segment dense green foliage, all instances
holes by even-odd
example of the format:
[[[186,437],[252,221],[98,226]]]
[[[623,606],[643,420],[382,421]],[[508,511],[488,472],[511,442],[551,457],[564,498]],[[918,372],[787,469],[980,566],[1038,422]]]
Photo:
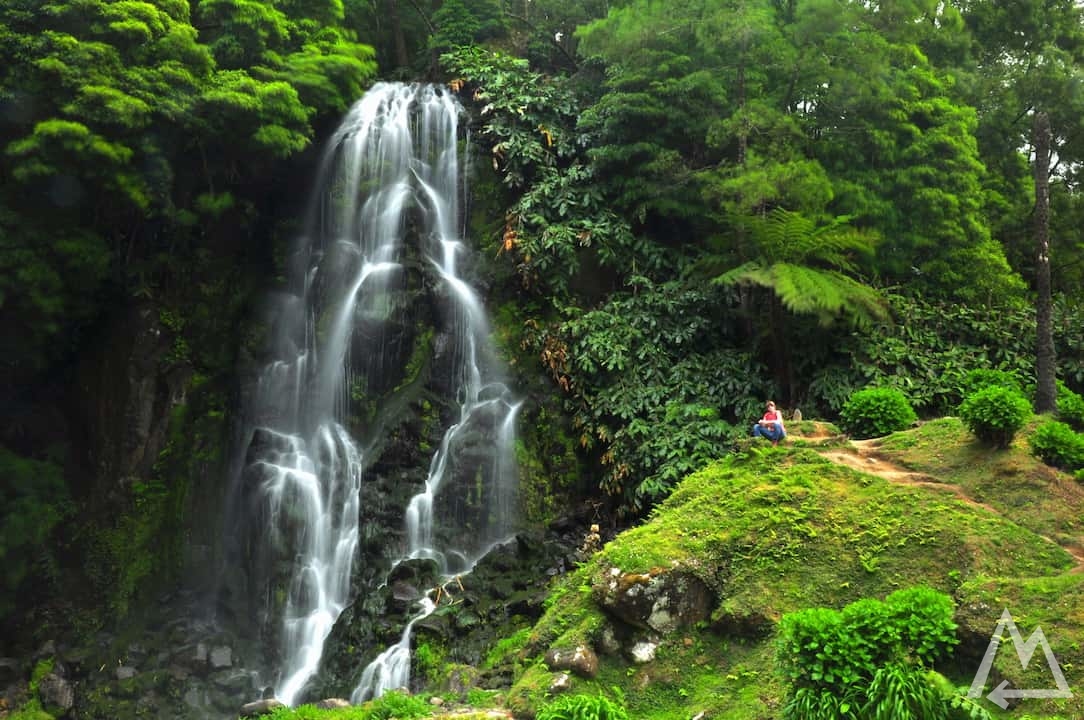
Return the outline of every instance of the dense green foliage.
[[[1024,280],[1033,267],[1025,240],[1030,182],[1019,126],[993,128],[1005,120],[980,91],[994,81],[977,64],[1011,42],[989,26],[988,8],[837,6],[828,13],[818,2],[731,5],[705,0],[674,4],[630,0],[578,28],[579,63],[572,67],[527,52],[530,64],[505,54],[464,47],[442,57],[464,99],[476,110],[482,143],[505,184],[507,214],[488,242],[516,277],[529,329],[526,343],[551,371],[592,455],[606,470],[602,486],[635,509],[648,507],[673,485],[657,461],[691,441],[636,450],[639,437],[667,438],[674,433],[674,404],[698,394],[695,404],[742,428],[759,398],[776,397],[786,407],[835,415],[854,390],[870,385],[901,388],[924,417],[954,412],[972,388],[965,376],[972,370],[1004,370],[1030,387],[1035,365],[1035,321]],[[712,323],[713,331],[660,356],[683,372],[666,376],[625,362],[628,341],[643,345],[635,365],[654,364],[642,356],[667,347],[672,324],[657,293],[693,300],[687,310]],[[1055,304],[1055,340],[1061,377],[1078,390],[1084,383],[1078,300],[1069,293]],[[740,398],[712,390],[717,357],[747,357],[749,371],[762,385]],[[1076,212],[1072,170],[1051,178],[1058,212]],[[1080,36],[1059,23],[1062,71],[1080,60]],[[629,402],[615,382],[634,384],[645,401]],[[1078,262],[1078,247],[1058,241],[1066,265]],[[1071,131],[1059,137],[1058,151],[1076,157]],[[1062,3],[1048,12],[1062,24],[1073,13]],[[613,345],[611,366],[599,365],[596,352]],[[1056,282],[1056,291],[1073,293],[1075,285]],[[704,292],[711,280],[726,292]]]
[[[1084,396],[1071,390],[1064,382],[1058,380],[1057,389],[1057,416],[1078,430],[1084,430]]]
[[[1031,405],[1018,390],[995,385],[991,385],[980,389],[965,398],[960,408],[960,416],[974,434],[982,441],[999,448],[1005,448],[1009,446],[1018,432],[1031,415]]]
[[[0,594],[0,621],[16,599],[39,614],[32,631],[49,632],[48,621],[83,625],[78,609],[51,610],[34,596],[59,592],[120,619],[141,587],[170,580],[180,561],[190,510],[188,491],[199,456],[222,451],[195,445],[224,442],[224,402],[250,321],[252,293],[273,265],[274,213],[286,188],[273,186],[326,124],[356,99],[375,75],[372,49],[348,26],[341,1],[273,4],[253,0],[17,2],[0,6],[0,276],[0,399],[7,411],[0,432],[12,487],[0,511],[8,569]],[[187,468],[166,453],[183,449],[168,439],[161,458],[148,457],[139,477],[117,477],[116,458],[103,445],[120,447],[145,409],[131,407],[125,384],[146,378],[176,401],[213,396],[175,417],[169,402],[154,408],[186,438]],[[154,330],[173,344],[161,357],[127,357],[135,316],[157,318]],[[17,591],[32,564],[36,584]],[[58,522],[74,512],[69,497],[80,506],[71,524]]]
[[[877,669],[891,662],[909,661],[928,668],[949,654],[957,642],[953,618],[954,604],[949,596],[928,588],[920,587],[894,592],[882,601],[871,599],[860,600],[839,610],[812,608],[785,615],[779,622],[779,653],[782,672],[794,685],[818,688],[845,688],[870,681]]]
[[[984,388],[991,386],[997,386],[1018,391],[1023,391],[1023,384],[1018,374],[1010,371],[982,368],[969,371],[963,378],[960,389],[962,396],[966,397]]]
[[[983,375],[972,372],[995,370],[1017,378],[1017,385],[1027,387],[1034,384],[1034,312],[1025,308],[1000,310],[994,315],[983,309],[944,301],[891,296],[894,324],[884,324],[845,340],[841,350],[852,352],[849,365],[826,364],[812,370],[814,377],[810,382],[810,393],[827,410],[838,410],[853,390],[868,385],[897,387],[905,393],[919,413],[927,417],[956,413],[962,400],[977,383],[984,384]],[[1078,306],[1063,304],[1055,308],[1057,345],[1068,350],[1059,357],[1059,374],[1072,386],[1081,387],[1084,383],[1084,356],[1073,349],[1084,316]]]
[[[1050,465],[1070,471],[1074,471],[1084,468],[1084,434],[1075,431],[1067,423],[1050,421],[1039,425],[1029,439],[1029,444],[1033,453]]]
[[[842,409],[840,415],[840,426],[853,437],[863,439],[883,436],[909,427],[918,419],[907,397],[896,388],[866,388],[853,393]]]
[[[908,719],[990,717],[980,706],[968,702],[956,692],[946,692],[932,669],[936,662],[949,656],[957,641],[952,598],[928,588],[918,587],[893,593],[883,600],[862,599],[839,610],[812,608],[784,615],[779,624],[778,654],[781,668],[791,685],[791,693],[784,708],[783,717],[796,720],[836,720],[847,717],[856,720]],[[956,714],[966,706],[971,713]]]

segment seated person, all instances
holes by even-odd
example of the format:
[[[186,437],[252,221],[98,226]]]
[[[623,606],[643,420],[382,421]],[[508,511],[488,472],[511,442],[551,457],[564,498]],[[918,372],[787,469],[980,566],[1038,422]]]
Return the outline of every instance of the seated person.
[[[766,405],[766,411],[762,419],[757,422],[753,427],[753,435],[756,437],[763,437],[771,441],[774,446],[786,436],[781,413],[778,412],[773,401],[768,401]]]

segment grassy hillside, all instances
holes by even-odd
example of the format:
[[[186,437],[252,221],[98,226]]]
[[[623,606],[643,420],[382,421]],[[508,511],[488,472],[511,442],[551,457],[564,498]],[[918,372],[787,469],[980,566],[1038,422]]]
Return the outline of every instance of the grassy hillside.
[[[960,642],[951,661],[938,668],[960,687],[970,686],[1003,609],[1011,611],[1025,639],[1040,625],[1072,689],[1084,664],[1084,575],[1078,558],[1084,537],[1084,492],[1073,480],[1038,463],[1026,451],[1026,432],[1009,450],[995,451],[976,443],[959,421],[948,417],[877,441],[851,442],[820,425],[805,422],[783,447],[752,442],[743,453],[717,462],[688,477],[646,523],[617,537],[577,570],[556,581],[543,616],[535,626],[501,643],[489,660],[515,669],[515,685],[506,693],[490,694],[488,703],[528,717],[554,697],[551,687],[559,674],[544,662],[546,651],[586,645],[598,650],[598,674],[589,679],[572,674],[570,692],[620,697],[636,720],[748,720],[780,717],[787,688],[775,669],[776,627],[783,614],[809,607],[840,608],[860,598],[883,598],[898,589],[924,584],[954,597]],[[708,597],[707,612],[662,633],[628,625],[603,608],[614,587],[668,575],[681,575]],[[1016,688],[1054,688],[1054,681],[1040,650],[1024,672],[1009,642],[997,655],[984,695],[1005,677]],[[1004,713],[984,699],[982,705],[999,718],[1084,718],[1084,690],[1068,699],[1022,699]],[[656,650],[650,662],[632,660],[627,648],[636,639],[650,640]],[[472,697],[479,705],[486,695],[476,691]]]
[[[620,656],[602,656],[600,673],[595,680],[574,679],[572,692],[622,692],[633,718],[665,720],[695,717],[742,719],[778,717],[785,688],[774,672],[774,625],[784,613],[812,606],[839,608],[861,597],[881,598],[899,588],[925,584],[955,597],[962,641],[953,663],[943,669],[958,685],[969,686],[1003,609],[1010,609],[1026,639],[1038,623],[1043,629],[1072,688],[1077,667],[1084,667],[1084,599],[1075,551],[1080,545],[1084,495],[1073,481],[1029,457],[1022,439],[1010,450],[994,451],[977,444],[956,419],[943,419],[879,441],[861,443],[797,437],[786,447],[751,446],[745,454],[720,461],[687,478],[676,493],[656,511],[649,522],[619,536],[556,590],[552,604],[523,648],[526,669],[511,692],[510,705],[518,711],[544,704],[553,673],[537,660],[546,648],[588,643],[599,646],[611,621],[596,606],[600,591],[615,568],[626,574],[681,568],[695,574],[714,591],[718,600],[709,620],[664,638],[653,663],[635,664]],[[1018,688],[1055,687],[1041,653],[1023,674],[1012,651],[998,653],[988,692],[998,671]],[[1084,717],[1084,697],[1065,700],[1024,699],[1008,717]]]

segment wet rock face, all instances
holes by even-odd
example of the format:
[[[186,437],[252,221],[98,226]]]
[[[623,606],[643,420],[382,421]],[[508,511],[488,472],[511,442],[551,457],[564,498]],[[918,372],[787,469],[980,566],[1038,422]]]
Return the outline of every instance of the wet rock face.
[[[43,707],[52,714],[62,716],[72,709],[75,698],[74,687],[70,680],[54,672],[46,675],[39,681],[38,692]]]
[[[633,627],[665,635],[708,619],[716,602],[715,595],[702,580],[688,572],[678,569],[660,570],[642,574],[624,573],[618,568],[612,568],[605,584],[595,588],[595,596],[600,606],[616,618]]]
[[[86,453],[98,483],[113,483],[147,475],[165,444],[171,407],[183,400],[183,390],[191,370],[177,368],[163,372],[162,361],[173,345],[173,334],[160,322],[158,309],[150,304],[144,304],[115,319],[105,331],[103,339],[80,363],[74,401],[83,427],[87,429]]]

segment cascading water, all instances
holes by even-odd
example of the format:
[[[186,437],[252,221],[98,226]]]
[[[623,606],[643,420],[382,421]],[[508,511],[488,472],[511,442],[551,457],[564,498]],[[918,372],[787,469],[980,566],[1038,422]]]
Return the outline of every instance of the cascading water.
[[[517,406],[502,380],[481,301],[458,269],[467,253],[461,239],[460,193],[465,189],[459,145],[460,108],[453,95],[435,86],[378,83],[349,112],[326,148],[304,236],[288,267],[290,287],[272,302],[272,355],[248,404],[251,428],[241,484],[249,524],[242,550],[254,588],[265,597],[259,613],[277,640],[280,667],[274,693],[284,703],[295,704],[318,669],[328,635],[349,600],[365,472],[379,451],[384,422],[358,409],[376,407],[403,386],[402,337],[393,343],[394,329],[410,326],[404,301],[425,287],[436,315],[433,364],[440,367],[448,427],[430,461],[427,480],[405,509],[405,538],[383,558],[431,559],[444,577],[466,572],[494,543],[511,533],[516,479],[512,447]],[[400,642],[366,668],[354,698],[366,699],[408,682],[410,623]],[[422,615],[433,607],[426,599]]]

